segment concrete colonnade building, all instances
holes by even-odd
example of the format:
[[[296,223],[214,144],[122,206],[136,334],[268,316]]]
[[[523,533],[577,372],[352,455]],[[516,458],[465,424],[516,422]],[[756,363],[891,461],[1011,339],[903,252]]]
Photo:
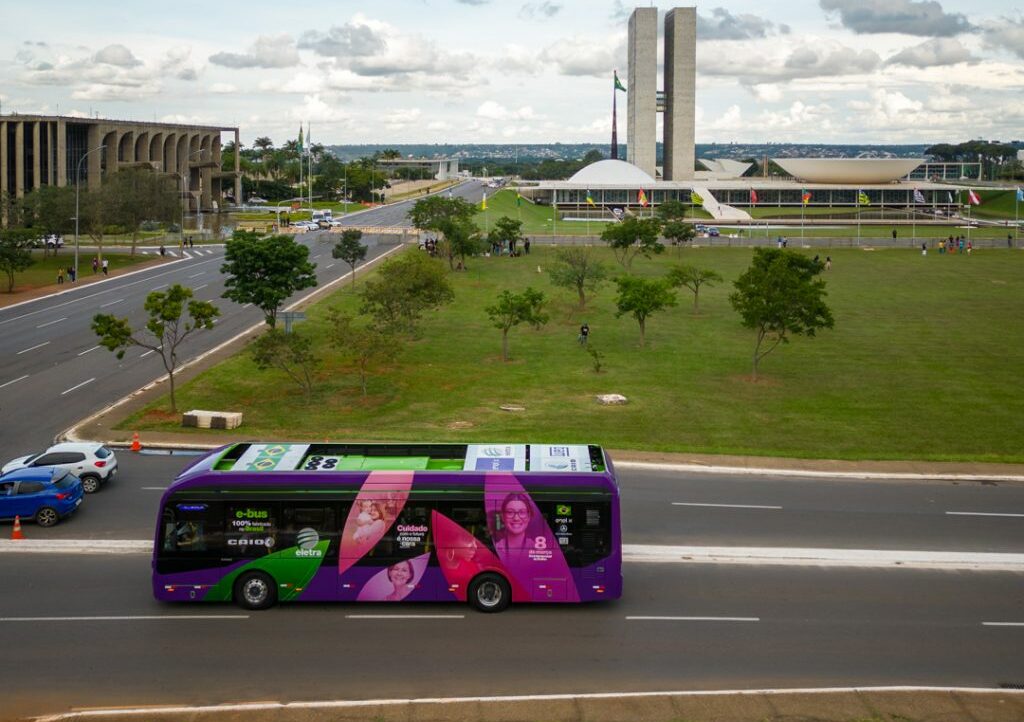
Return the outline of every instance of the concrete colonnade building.
[[[104,178],[122,168],[149,166],[156,172],[177,175],[185,208],[189,211],[212,210],[222,205],[225,187],[230,188],[237,203],[241,197],[241,172],[237,153],[233,171],[222,171],[221,134],[233,131],[235,147],[239,147],[239,131],[237,127],[183,125],[60,116],[25,115],[0,115],[0,193],[20,197],[43,186],[63,187],[79,183],[91,190],[100,188]],[[104,151],[88,152],[104,146]],[[82,175],[75,177],[80,166]]]
[[[656,177],[656,113],[664,111],[664,152],[662,177],[666,180],[685,180],[694,178],[695,162],[696,11],[696,7],[680,7],[668,11],[665,18],[664,41],[664,94],[657,93],[657,8],[635,8],[629,20],[628,43],[628,97],[627,160],[652,177]]]

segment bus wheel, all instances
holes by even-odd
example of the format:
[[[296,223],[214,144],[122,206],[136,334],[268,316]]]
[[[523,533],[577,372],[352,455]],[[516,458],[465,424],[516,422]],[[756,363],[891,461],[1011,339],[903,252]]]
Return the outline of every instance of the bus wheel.
[[[493,613],[502,611],[508,607],[511,601],[511,589],[509,584],[503,576],[493,573],[485,573],[474,578],[469,587],[469,601],[472,606],[479,611],[487,613]]]
[[[243,608],[250,610],[259,610],[268,608],[274,605],[276,601],[276,588],[273,579],[268,575],[262,572],[249,572],[240,576],[234,586],[234,601]]]

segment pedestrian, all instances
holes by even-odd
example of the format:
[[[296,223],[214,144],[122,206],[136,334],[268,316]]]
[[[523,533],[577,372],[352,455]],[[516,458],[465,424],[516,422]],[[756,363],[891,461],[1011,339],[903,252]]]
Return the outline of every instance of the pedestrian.
[[[813,261],[816,265],[819,264],[820,260],[820,255],[818,254],[816,254],[813,259]]]
[[[586,347],[590,330],[588,324],[585,322],[581,325],[578,340],[581,345]]]
[[[966,247],[967,255],[971,256],[972,250],[972,242],[968,240]]]
[[[825,268],[826,270],[830,270],[831,269],[832,261],[830,256],[826,256]]]
[[[97,257],[94,256],[91,263],[93,274],[97,273],[98,267],[98,261]]]
[[[1013,248],[1013,238],[1012,234],[1008,233],[1007,238],[1007,247],[1009,248]]]
[[[927,246],[926,242],[922,242],[921,245],[921,255],[926,257],[927,253]]]
[[[945,241],[944,239],[940,239],[939,244],[939,254],[942,255],[945,253]]]
[[[777,248],[780,249],[783,247],[783,239],[780,235],[777,239]]]
[[[194,238],[193,236],[189,236],[189,244],[190,248],[194,248]]]
[[[529,255],[530,254],[530,250],[531,242],[529,237],[527,237],[524,242],[524,245],[525,255]]]
[[[162,243],[159,248],[159,252],[162,257],[166,255],[166,251],[165,247]]]
[[[72,266],[68,266],[68,276],[71,283],[75,283],[77,274],[76,269]]]
[[[516,240],[514,237],[509,240],[509,248],[510,256],[516,256]]]
[[[63,267],[58,267],[57,272],[57,284],[61,286],[64,282],[64,271]]]
[[[891,232],[892,236],[892,238],[895,242],[897,239],[897,231],[894,227]]]
[[[104,276],[109,276],[109,261],[105,257],[102,261],[102,272]]]
[[[965,247],[964,238],[960,237],[958,244],[958,253],[963,255]]]

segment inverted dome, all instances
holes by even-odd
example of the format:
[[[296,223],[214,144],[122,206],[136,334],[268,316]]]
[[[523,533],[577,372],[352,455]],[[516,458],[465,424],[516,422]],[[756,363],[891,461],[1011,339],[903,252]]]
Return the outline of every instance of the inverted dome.
[[[581,184],[602,185],[627,185],[646,186],[656,183],[654,179],[635,165],[621,160],[606,159],[591,164],[583,168],[570,178],[569,182]]]
[[[903,178],[924,162],[924,159],[866,159],[860,158],[846,159],[824,158],[773,158],[772,160],[784,170],[798,180],[817,183],[847,184],[851,183],[862,184],[889,183]]]

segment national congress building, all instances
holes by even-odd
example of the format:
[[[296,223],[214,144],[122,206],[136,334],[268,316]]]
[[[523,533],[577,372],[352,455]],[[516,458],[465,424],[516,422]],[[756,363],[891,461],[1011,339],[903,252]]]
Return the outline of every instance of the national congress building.
[[[233,171],[222,171],[222,133],[233,132],[235,147],[239,147],[239,129],[230,127],[167,124],[78,117],[31,115],[1,115],[0,120],[0,193],[18,197],[44,186],[66,186],[80,183],[83,188],[98,189],[106,177],[124,167],[149,167],[157,172],[177,176],[185,208],[190,211],[208,211],[222,206],[226,190],[236,199],[241,198],[241,172],[237,153]]]

